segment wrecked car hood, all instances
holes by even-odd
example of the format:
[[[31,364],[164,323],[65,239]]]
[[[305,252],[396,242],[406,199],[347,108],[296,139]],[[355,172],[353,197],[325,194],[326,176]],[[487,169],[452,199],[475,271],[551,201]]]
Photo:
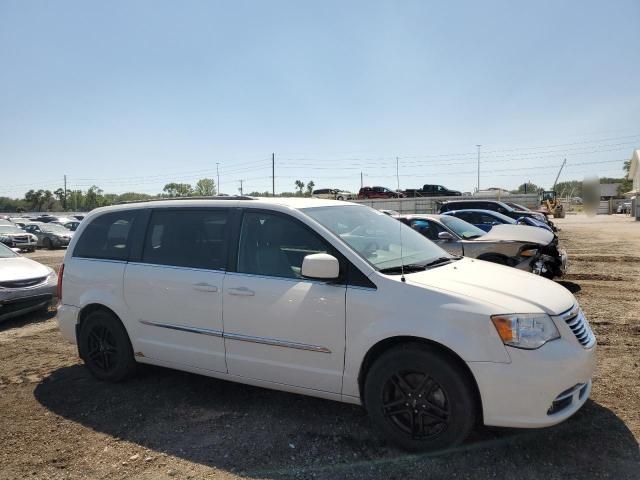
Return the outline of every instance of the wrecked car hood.
[[[533,243],[541,245],[547,245],[552,242],[554,238],[554,234],[548,230],[537,227],[521,225],[495,225],[489,232],[475,240],[479,242],[486,241],[516,241],[528,243]]]

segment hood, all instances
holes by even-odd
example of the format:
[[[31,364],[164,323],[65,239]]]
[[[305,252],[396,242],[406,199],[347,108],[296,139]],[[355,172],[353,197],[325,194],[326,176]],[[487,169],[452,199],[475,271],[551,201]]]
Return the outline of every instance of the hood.
[[[0,258],[0,282],[19,280],[42,277],[46,276],[53,272],[53,270],[39,263],[25,257],[17,256],[19,257],[5,258]]]
[[[462,259],[436,268],[406,275],[407,283],[446,291],[470,298],[480,302],[494,304],[496,313],[535,313],[541,311],[551,315],[557,315],[571,308],[576,302],[575,297],[564,287],[552,281],[536,275],[513,268],[470,258]]]
[[[506,224],[493,226],[490,231],[475,241],[517,241],[527,243],[533,243],[545,246],[552,242],[554,238],[554,234],[548,230],[537,227],[521,225],[510,225]]]

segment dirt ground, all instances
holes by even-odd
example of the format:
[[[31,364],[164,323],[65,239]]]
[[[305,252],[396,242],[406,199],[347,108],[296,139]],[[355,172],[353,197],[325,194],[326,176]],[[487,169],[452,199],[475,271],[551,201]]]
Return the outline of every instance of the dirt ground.
[[[38,313],[0,324],[0,479],[68,479],[311,478],[325,479],[344,478],[369,479],[451,478],[474,479],[504,478],[537,479],[597,478],[640,479],[640,223],[623,216],[598,217],[570,216],[559,221],[561,242],[569,253],[570,272],[562,282],[576,294],[599,340],[598,363],[591,400],[573,417],[559,426],[541,430],[478,429],[465,445],[455,450],[428,455],[409,455],[390,446],[373,431],[363,410],[354,406],[236,384],[160,368],[143,367],[136,377],[120,385],[107,385],[92,379],[77,359],[75,347],[62,341],[54,320]],[[39,251],[28,256],[52,266],[58,266],[64,252]]]

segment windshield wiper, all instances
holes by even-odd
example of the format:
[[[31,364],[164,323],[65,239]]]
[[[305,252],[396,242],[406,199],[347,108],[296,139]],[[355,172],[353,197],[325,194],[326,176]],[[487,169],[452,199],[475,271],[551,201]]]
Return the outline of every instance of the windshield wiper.
[[[425,269],[426,268],[442,264],[451,262],[452,261],[457,260],[461,257],[439,257],[434,260],[426,264],[425,265]]]
[[[380,269],[379,271],[384,274],[396,274],[407,273],[426,270],[426,266],[419,264],[404,264],[406,265],[401,265]]]

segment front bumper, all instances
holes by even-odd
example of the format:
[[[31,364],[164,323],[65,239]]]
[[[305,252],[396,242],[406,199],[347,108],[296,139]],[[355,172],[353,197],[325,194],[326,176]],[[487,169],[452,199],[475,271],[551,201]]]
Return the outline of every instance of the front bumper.
[[[512,363],[467,362],[477,382],[482,400],[484,425],[507,427],[528,428],[546,427],[557,424],[567,419],[581,408],[588,398],[591,390],[591,380],[595,367],[596,358],[595,345],[588,349],[583,347],[565,325],[558,325],[562,337],[548,343],[536,350],[525,350],[507,347]]]
[[[21,240],[16,238],[10,237],[4,237],[7,239],[2,242],[6,245],[12,248],[27,249],[32,249],[36,248],[37,244],[37,240],[30,239],[26,240]]]
[[[0,321],[2,321],[47,307],[51,311],[55,310],[57,303],[56,291],[57,287],[57,276],[54,274],[48,277],[47,281],[39,285],[18,289],[0,289]]]
[[[53,237],[55,238],[51,238],[53,244],[58,247],[67,246],[69,245],[71,239],[70,238],[62,237]]]

